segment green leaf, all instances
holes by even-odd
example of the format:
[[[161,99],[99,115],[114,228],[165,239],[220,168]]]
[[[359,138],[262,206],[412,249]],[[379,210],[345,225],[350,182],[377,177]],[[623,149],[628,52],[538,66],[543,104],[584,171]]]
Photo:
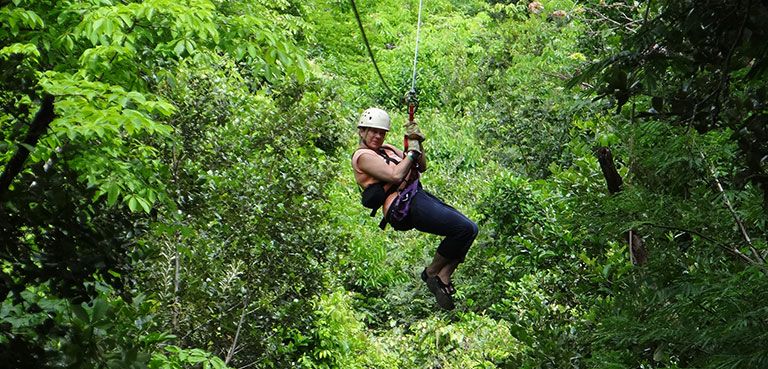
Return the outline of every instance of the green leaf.
[[[98,321],[104,318],[108,309],[108,305],[102,298],[98,298],[94,300],[93,315],[93,321]]]
[[[133,195],[129,195],[128,198],[128,203],[129,209],[133,212],[137,212],[139,209],[140,205],[138,201]]]
[[[136,198],[142,208],[146,213],[150,213],[151,209],[151,204],[145,199],[137,196]]]
[[[35,148],[32,146],[28,144],[21,142],[17,144],[24,148],[28,151],[30,152],[34,152]]]
[[[72,35],[66,35],[65,38],[65,44],[66,48],[68,51],[72,51],[74,48],[74,42],[71,36]]]
[[[135,91],[131,91],[127,93],[127,97],[139,104],[144,104],[146,103],[146,99],[144,95],[138,92]]]
[[[208,358],[207,353],[199,349],[192,349],[187,359],[187,362],[190,363],[195,364],[203,362],[208,360]]]
[[[104,23],[105,19],[104,18],[100,18],[93,22],[92,27],[92,32],[97,33],[99,33],[100,29]]]
[[[108,187],[107,192],[108,197],[107,199],[107,203],[109,206],[113,206],[117,201],[118,197],[120,193],[120,188],[118,184],[114,182],[111,182]]]
[[[185,41],[185,48],[188,54],[192,55],[194,53],[195,49],[194,42],[188,39],[188,40]]]
[[[111,19],[106,19],[104,23],[104,26],[105,32],[103,33],[111,37],[113,36],[114,26],[114,25]]]
[[[72,312],[75,314],[76,318],[85,323],[86,323],[90,322],[90,318],[88,314],[82,306],[74,304],[71,307]]]
[[[17,36],[19,34],[19,30],[17,22],[15,18],[13,17],[11,17],[7,19],[11,29],[11,33],[13,36]]]
[[[166,342],[172,340],[176,338],[176,336],[163,332],[154,332],[156,333],[151,333],[145,336],[141,337],[141,341],[147,344],[150,344]]]
[[[40,57],[40,53],[36,45],[32,44],[15,43],[0,49],[0,58],[5,59],[9,56],[17,54],[26,55],[30,57],[36,61]]]
[[[184,40],[182,39],[177,42],[175,47],[174,48],[174,52],[177,54],[175,55],[181,56],[184,50],[185,46]]]

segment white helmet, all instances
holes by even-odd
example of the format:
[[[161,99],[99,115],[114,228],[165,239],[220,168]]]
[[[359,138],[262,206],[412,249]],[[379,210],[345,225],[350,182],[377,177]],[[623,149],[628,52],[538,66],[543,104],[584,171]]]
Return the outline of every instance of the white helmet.
[[[390,125],[391,121],[389,116],[384,110],[377,108],[370,108],[365,110],[359,118],[357,128],[367,127],[381,129],[386,131],[390,131]]]

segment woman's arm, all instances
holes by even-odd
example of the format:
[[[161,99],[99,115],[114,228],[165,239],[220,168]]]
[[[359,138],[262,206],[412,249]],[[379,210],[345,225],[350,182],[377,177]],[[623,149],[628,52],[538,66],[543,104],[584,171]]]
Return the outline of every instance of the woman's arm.
[[[359,169],[379,180],[389,183],[397,183],[403,181],[406,176],[412,167],[413,161],[409,158],[405,158],[398,164],[394,166],[387,165],[383,159],[377,155],[369,153],[361,154],[357,162]]]
[[[422,151],[420,155],[417,154],[418,157],[417,162],[419,165],[419,172],[424,172],[427,168],[427,162],[423,150],[423,145],[420,146]],[[383,145],[389,149],[395,152],[398,157],[405,158],[406,154],[403,151],[396,147],[388,144]]]

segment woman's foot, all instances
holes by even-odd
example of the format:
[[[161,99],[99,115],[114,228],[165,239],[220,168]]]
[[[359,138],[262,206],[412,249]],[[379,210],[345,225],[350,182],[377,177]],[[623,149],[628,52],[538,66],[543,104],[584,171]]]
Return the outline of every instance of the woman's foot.
[[[456,290],[454,286],[450,280],[450,278],[447,283],[446,283],[444,278],[440,277],[441,282],[446,286],[446,288],[445,292],[451,295],[455,294]],[[422,271],[421,275],[421,279],[426,283],[429,276],[426,268]]]
[[[455,305],[453,301],[450,285],[445,284],[438,275],[432,276],[428,276],[426,268],[421,275],[422,280],[426,283],[430,291],[434,295],[439,306],[447,310],[451,310],[455,308]]]
[[[450,295],[454,295],[456,292],[456,290],[451,281],[446,284],[447,291]]]
[[[443,266],[437,274],[440,278],[447,286],[450,294],[455,294],[456,290],[452,283],[452,276],[459,264],[459,261],[451,261]]]

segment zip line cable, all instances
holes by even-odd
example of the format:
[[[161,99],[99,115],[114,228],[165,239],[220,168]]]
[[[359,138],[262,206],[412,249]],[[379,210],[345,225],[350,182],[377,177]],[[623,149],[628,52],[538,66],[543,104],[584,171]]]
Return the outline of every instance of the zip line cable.
[[[419,7],[418,14],[417,27],[414,56],[412,82],[411,91],[415,92],[416,79],[417,69],[417,62],[420,33],[421,20],[423,0],[419,0]]]
[[[368,40],[364,30],[359,12],[356,5],[355,0],[350,0],[361,34],[370,58],[376,71],[376,72],[382,83],[389,93],[396,96],[393,91],[386,82],[383,77],[378,66]],[[415,95],[416,89],[415,91],[417,72],[417,65],[420,36],[420,29],[422,16],[423,0],[419,0],[416,36],[413,65],[411,89],[409,93]]]
[[[360,16],[358,10],[356,6],[355,0],[350,0],[356,19],[362,35],[363,40],[365,44],[369,55],[375,69],[382,83],[391,95],[397,96],[390,88],[384,79],[380,71],[369,43],[364,30]]]

